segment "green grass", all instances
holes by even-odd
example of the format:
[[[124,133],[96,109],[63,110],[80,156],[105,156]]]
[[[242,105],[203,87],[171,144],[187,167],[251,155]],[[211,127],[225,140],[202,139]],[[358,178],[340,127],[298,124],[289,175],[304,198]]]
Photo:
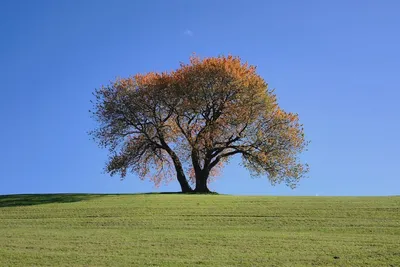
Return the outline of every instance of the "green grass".
[[[400,197],[250,197],[218,195],[140,194],[136,195],[30,195],[0,196],[0,266],[400,266]]]

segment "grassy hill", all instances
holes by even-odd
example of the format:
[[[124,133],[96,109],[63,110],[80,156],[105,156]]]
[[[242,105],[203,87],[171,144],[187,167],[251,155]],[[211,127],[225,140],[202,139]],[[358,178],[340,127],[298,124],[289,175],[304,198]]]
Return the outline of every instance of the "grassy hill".
[[[253,197],[217,195],[140,194],[136,195],[28,195],[0,196],[0,266],[400,266],[400,197]]]

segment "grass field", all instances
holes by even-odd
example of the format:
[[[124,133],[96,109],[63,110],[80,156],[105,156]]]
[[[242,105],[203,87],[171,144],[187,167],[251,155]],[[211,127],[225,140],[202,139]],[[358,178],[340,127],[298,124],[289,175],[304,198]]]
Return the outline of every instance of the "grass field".
[[[266,197],[213,195],[145,194],[132,195],[20,195],[0,196],[0,266],[227,266],[400,266],[400,197]]]

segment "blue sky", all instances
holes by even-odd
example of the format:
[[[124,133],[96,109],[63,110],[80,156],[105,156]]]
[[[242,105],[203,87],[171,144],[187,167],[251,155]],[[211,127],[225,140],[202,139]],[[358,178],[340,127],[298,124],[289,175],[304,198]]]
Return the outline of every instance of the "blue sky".
[[[258,71],[276,91],[281,105],[285,110],[297,112],[304,125],[307,138],[312,142],[303,157],[312,167],[308,178],[302,181],[297,189],[292,190],[282,185],[271,187],[266,178],[252,179],[246,170],[240,167],[236,159],[224,169],[223,176],[210,187],[220,193],[235,194],[309,195],[389,195],[400,194],[400,132],[398,100],[400,96],[400,2],[395,0],[281,1],[83,1],[14,1],[2,0],[0,11],[0,76],[2,84],[0,98],[1,133],[0,144],[0,194],[73,192],[122,193],[158,191],[177,191],[180,187],[174,182],[156,189],[149,181],[142,181],[130,174],[123,182],[102,172],[108,154],[90,140],[86,133],[95,126],[88,113],[92,91],[118,76],[124,77],[140,72],[171,70],[195,52],[201,56],[214,56],[230,53],[258,66]]]

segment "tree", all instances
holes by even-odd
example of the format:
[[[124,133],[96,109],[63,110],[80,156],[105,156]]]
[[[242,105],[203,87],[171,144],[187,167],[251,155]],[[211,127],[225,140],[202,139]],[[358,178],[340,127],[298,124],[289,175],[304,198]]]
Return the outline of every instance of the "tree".
[[[257,73],[255,67],[241,62],[240,57],[226,56],[203,58],[192,56],[188,64],[182,63],[177,70],[167,73],[156,73],[140,74],[124,79],[118,79],[107,86],[95,90],[94,110],[90,112],[100,125],[91,134],[100,146],[110,149],[110,158],[106,168],[111,175],[120,174],[124,178],[128,170],[135,172],[143,179],[150,178],[157,185],[176,176],[183,192],[209,192],[208,184],[230,158],[235,155],[241,155],[244,166],[249,169],[252,176],[266,175],[272,184],[284,182],[293,188],[308,171],[308,166],[299,160],[299,156],[309,143],[305,140],[303,129],[296,114],[283,111],[278,105],[275,93]],[[187,179],[185,172],[190,175]]]

